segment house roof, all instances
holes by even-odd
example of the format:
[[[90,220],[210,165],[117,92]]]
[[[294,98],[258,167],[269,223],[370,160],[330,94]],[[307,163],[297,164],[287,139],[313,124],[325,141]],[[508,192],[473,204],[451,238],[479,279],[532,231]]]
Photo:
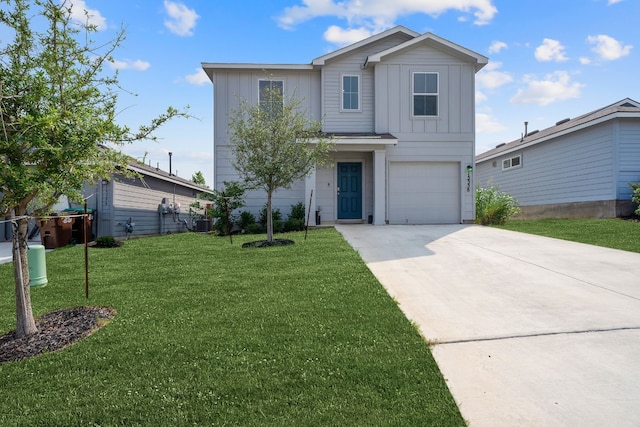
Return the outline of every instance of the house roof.
[[[421,34],[400,25],[314,59],[310,64],[280,64],[258,63],[220,63],[202,62],[201,66],[212,81],[216,70],[284,70],[313,71],[325,65],[327,61],[352,52],[362,47],[379,41],[391,36],[400,35],[405,37],[406,41],[384,51],[369,56],[363,65],[377,63],[383,60],[387,56],[411,47],[419,43],[429,43],[456,56],[475,63],[476,73],[488,63],[488,58],[431,33]]]
[[[475,67],[476,73],[488,63],[488,58],[475,52],[454,43],[429,32],[428,32],[412,39],[404,43],[395,46],[378,53],[369,56],[364,64],[365,68],[369,63],[379,63],[386,57],[412,47],[420,43],[429,43],[434,44],[438,47],[443,49],[454,55],[462,57],[475,63]]]
[[[209,188],[196,184],[186,179],[179,177],[157,168],[133,161],[126,167],[131,171],[138,173],[144,176],[148,176],[189,188],[196,190],[200,192],[212,194],[213,190]]]
[[[342,48],[317,58],[312,61],[312,65],[319,66],[325,65],[326,61],[351,52],[366,45],[376,42],[392,35],[403,34],[412,39],[417,37],[421,34],[400,25],[387,30]]]
[[[554,126],[538,131],[536,130],[529,132],[521,138],[508,143],[500,144],[493,149],[487,151],[476,156],[476,162],[480,162],[492,159],[511,152],[515,151],[574,132],[599,124],[606,121],[618,118],[640,118],[640,103],[629,98],[626,98],[615,103],[599,109],[571,119],[566,119],[558,121]]]

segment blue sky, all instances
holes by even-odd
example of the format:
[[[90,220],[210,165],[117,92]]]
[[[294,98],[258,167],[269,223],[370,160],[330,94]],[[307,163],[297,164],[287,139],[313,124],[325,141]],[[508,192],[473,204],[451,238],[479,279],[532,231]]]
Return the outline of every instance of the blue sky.
[[[638,0],[238,0],[72,0],[74,12],[87,10],[101,30],[100,37],[111,37],[122,24],[127,29],[127,40],[115,53],[113,67],[119,69],[121,86],[137,95],[123,93],[120,97],[120,122],[134,127],[147,122],[170,106],[180,108],[189,105],[191,114],[200,119],[178,119],[159,130],[159,143],[142,143],[126,147],[125,152],[168,170],[168,151],[173,153],[173,171],[189,179],[195,171],[202,171],[209,185],[213,182],[212,121],[213,104],[212,85],[201,70],[201,62],[307,63],[316,57],[396,25],[403,25],[420,33],[430,32],[489,57],[489,65],[477,74],[476,111],[476,152],[481,153],[501,143],[519,138],[528,120],[529,131],[549,127],[559,120],[592,111],[627,97],[640,101],[640,33],[637,29],[640,5]]]

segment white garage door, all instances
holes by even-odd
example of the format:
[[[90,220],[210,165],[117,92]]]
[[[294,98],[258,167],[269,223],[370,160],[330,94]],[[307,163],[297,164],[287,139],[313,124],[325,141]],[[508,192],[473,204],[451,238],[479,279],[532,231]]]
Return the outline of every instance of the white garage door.
[[[459,163],[451,162],[391,162],[389,173],[389,224],[429,224],[460,223],[460,168]]]

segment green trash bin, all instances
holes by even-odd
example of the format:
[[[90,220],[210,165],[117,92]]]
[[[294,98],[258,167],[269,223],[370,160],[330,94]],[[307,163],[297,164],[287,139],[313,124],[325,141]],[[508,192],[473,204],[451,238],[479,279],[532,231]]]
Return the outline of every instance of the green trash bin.
[[[30,245],[27,251],[28,266],[30,279],[29,283],[30,287],[43,287],[48,283],[46,271],[45,245]]]

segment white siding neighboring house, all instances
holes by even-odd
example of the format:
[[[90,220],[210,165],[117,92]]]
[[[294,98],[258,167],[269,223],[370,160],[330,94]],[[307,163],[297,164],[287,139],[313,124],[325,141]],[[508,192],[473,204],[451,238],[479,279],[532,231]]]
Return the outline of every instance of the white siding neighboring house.
[[[279,191],[274,198],[274,206],[287,215],[291,205],[301,201],[306,205],[313,189],[312,212],[318,210],[323,223],[370,221],[374,224],[412,224],[472,222],[475,218],[473,184],[467,185],[467,166],[473,164],[475,136],[475,73],[488,63],[487,58],[430,33],[421,34],[399,26],[315,59],[309,64],[202,63],[203,68],[214,84],[214,164],[215,188],[222,188],[223,182],[239,179],[230,159],[228,114],[238,108],[240,99],[258,103],[260,85],[269,80],[282,87],[286,96],[299,96],[310,118],[323,121],[323,130],[335,137],[336,151],[332,153],[333,165],[328,168],[319,168],[287,191]],[[266,196],[259,191],[248,194],[246,208],[256,214],[266,202]]]
[[[496,147],[476,157],[476,183],[482,187],[493,185],[515,197],[521,205],[521,218],[598,218],[628,216],[634,211],[629,183],[640,182],[640,103],[627,98],[616,103],[572,119],[561,120],[554,126],[543,130],[530,132],[522,138]]]

